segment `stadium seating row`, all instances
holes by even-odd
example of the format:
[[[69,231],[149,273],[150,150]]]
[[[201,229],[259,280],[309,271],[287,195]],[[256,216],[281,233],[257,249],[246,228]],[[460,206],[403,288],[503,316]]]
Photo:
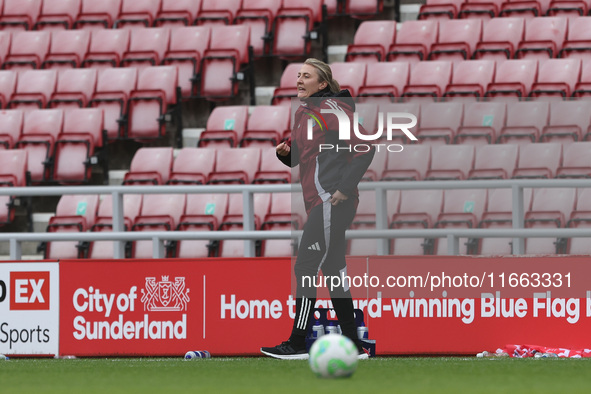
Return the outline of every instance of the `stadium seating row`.
[[[177,90],[178,71],[176,66],[155,66],[142,69],[132,68],[113,68],[99,71],[95,69],[37,70],[14,71],[10,70],[0,71],[0,99],[3,108],[21,110],[25,112],[48,108],[77,108],[90,107],[104,109],[104,125],[109,140],[120,138],[130,138],[139,140],[159,138],[165,134],[166,115],[178,109],[176,105],[178,97]],[[15,128],[10,130],[15,141],[19,138],[19,130]]]
[[[3,0],[4,4],[0,18],[0,29],[9,31],[32,30],[57,30],[70,29],[91,30],[111,28],[163,27],[228,25],[247,25],[252,31],[249,43],[253,47],[255,55],[302,56],[310,52],[311,40],[315,38],[325,17],[337,15],[349,15],[354,17],[365,18],[377,15],[383,9],[382,0],[327,0],[327,16],[323,11],[323,0],[142,0],[108,0],[104,1],[86,0]]]
[[[564,17],[547,17],[526,19],[519,17],[493,19],[487,22],[477,19],[445,20],[428,20],[408,21],[401,24],[398,32],[396,21],[364,21],[356,31],[353,43],[348,46],[346,60],[367,62],[384,61],[402,61],[415,62],[423,60],[446,60],[491,59],[495,60],[518,59],[542,59],[564,57],[591,57],[590,41],[591,17],[568,18]]]
[[[189,27],[133,29],[105,29],[93,31],[79,30],[0,32],[0,61],[4,70],[48,69],[87,68],[133,67],[140,68],[163,65],[176,65],[179,70],[178,85],[184,98],[203,96],[212,99],[230,97],[237,94],[238,84],[240,72],[252,71],[251,58],[248,47],[250,31],[248,26],[193,26]]]
[[[30,176],[29,183],[36,184],[47,182],[57,182],[65,184],[73,184],[88,183],[91,176],[91,165],[100,163],[106,176],[108,171],[108,159],[104,147],[103,110],[96,108],[62,110],[58,109],[29,111],[26,115],[19,110],[0,111],[0,154],[4,155],[6,162],[13,163],[0,169],[1,174],[10,178],[14,176],[17,180],[6,186],[24,186],[25,179],[21,175],[28,172]]]
[[[591,142],[576,142],[564,146],[558,143],[481,145],[407,145],[402,152],[388,153],[383,151],[376,153],[374,160],[364,176],[363,181],[418,180],[508,179],[513,178],[586,178],[591,176]],[[176,158],[171,148],[140,148],[133,157],[130,169],[125,176],[123,184],[238,184],[287,183],[298,180],[299,173],[288,168],[276,159],[274,148],[244,148],[237,151],[230,148],[184,148],[178,151]],[[237,160],[227,160],[230,156]]]
[[[448,228],[512,228],[512,195],[510,189],[458,189],[456,190],[415,190],[389,191],[387,195],[389,227],[397,229]],[[525,228],[540,228],[589,227],[591,220],[589,205],[591,189],[559,188],[524,189]],[[558,239],[554,238],[530,238],[525,240],[525,254],[588,254],[591,250],[587,238]],[[391,240],[389,254],[401,255],[447,254],[447,244],[445,239],[415,239],[401,238]],[[512,254],[512,238],[483,238],[481,239],[460,239],[460,254],[500,255]],[[352,229],[375,229],[375,196],[373,191],[363,191],[360,196],[360,205]],[[377,253],[376,243],[365,239],[351,241],[348,253],[352,255],[369,255]]]
[[[126,194],[123,199],[125,231],[168,231],[172,230],[185,231],[240,230],[243,224],[242,205],[242,194],[236,194]],[[101,196],[95,195],[63,195],[59,201],[55,215],[50,220],[47,232],[112,231],[112,195]],[[290,198],[283,193],[258,193],[254,195],[255,230],[288,230],[301,225],[301,215],[297,212],[304,209],[301,201],[295,212]],[[168,244],[168,251],[171,256],[184,257],[243,256],[243,241],[224,240],[219,242],[205,241],[181,241]],[[46,258],[86,257],[91,258],[113,258],[112,241],[97,241],[86,245],[79,245],[75,242],[49,242],[42,245]],[[151,241],[136,241],[128,245],[128,256],[134,258],[152,258]],[[266,255],[279,255],[288,256],[292,254],[291,240],[266,241]],[[259,242],[259,255],[262,250]]]
[[[475,189],[437,190],[394,190],[387,193],[387,214],[389,228],[399,229],[428,228],[512,228],[512,195],[510,189]],[[152,195],[130,194],[124,196],[125,230],[130,231],[213,231],[240,230],[242,226],[242,194],[222,194],[208,195],[200,194]],[[570,188],[524,189],[525,228],[542,228],[587,227],[591,221],[589,203],[591,190]],[[46,230],[50,232],[112,231],[112,196],[84,195],[72,196],[66,195],[61,198],[55,213]],[[290,230],[301,225],[301,202],[298,192],[288,198],[282,193],[255,193],[254,198],[255,230]],[[239,257],[243,255],[243,241],[227,240],[221,241],[189,240],[172,242],[167,245],[168,257]],[[96,241],[89,244],[61,241],[44,243],[42,247],[46,258],[111,258],[113,254],[112,241]],[[560,239],[552,238],[526,238],[526,254],[552,254],[557,253],[588,254],[591,250],[585,238]],[[401,255],[446,254],[446,241],[438,239],[409,239],[395,238],[390,240],[390,254]],[[461,254],[502,255],[511,254],[511,239],[505,238],[461,239]],[[357,230],[375,228],[375,191],[360,192],[360,205],[352,227]],[[257,256],[291,256],[294,250],[290,240],[268,240],[257,244]],[[360,239],[349,241],[348,255],[370,255],[376,253],[376,243],[371,240]],[[152,258],[151,241],[134,241],[127,246],[127,256],[137,258]]]
[[[291,182],[291,170],[277,159],[274,148],[243,148],[238,150],[230,148],[184,148],[179,150],[175,156],[172,148],[149,148],[145,147],[139,149],[134,155],[129,169],[124,178],[123,184],[152,184],[156,185],[171,184],[238,184],[287,183]]]
[[[385,135],[388,113],[405,113],[415,115],[418,121],[416,126],[409,129],[421,144],[485,144],[500,143],[561,142],[565,144],[574,141],[582,141],[590,138],[591,102],[586,99],[579,100],[553,101],[488,102],[412,102],[402,103],[378,102],[357,104],[356,111],[359,121],[369,133],[375,133],[381,121],[383,135]],[[224,122],[232,122],[232,111],[215,108],[210,117],[214,130],[218,130]],[[244,121],[232,123],[238,141],[242,139],[246,145]],[[392,132],[390,140],[407,144],[412,142],[401,132]],[[217,145],[233,146],[229,143],[233,136],[229,130],[225,141],[218,137]],[[206,139],[198,146],[208,146],[211,142]],[[400,119],[399,124],[406,124],[408,119]],[[392,117],[392,123],[396,123],[398,118]],[[207,138],[207,128],[203,135]],[[273,143],[269,138],[266,144]],[[276,127],[280,131],[280,122]]]
[[[586,1],[552,0],[487,0],[486,2],[475,0],[427,0],[425,4],[421,6],[418,17],[420,19],[476,18],[487,19],[498,17],[513,16],[523,16],[527,18],[560,15],[571,17],[587,15],[589,11],[589,5]]]
[[[579,98],[591,95],[591,59],[568,58],[540,60],[532,59],[515,59],[502,61],[486,60],[475,60],[455,62],[445,61],[428,61],[411,64],[404,62],[354,63],[335,62],[331,64],[333,75],[343,88],[348,89],[354,97],[358,97],[360,102],[369,101],[374,97],[387,97],[389,101],[427,101],[440,100],[451,101],[500,100],[504,101],[526,99],[560,100],[564,98]],[[295,76],[302,63],[291,63],[284,70],[279,87],[275,88],[271,104],[289,104],[296,95]]]

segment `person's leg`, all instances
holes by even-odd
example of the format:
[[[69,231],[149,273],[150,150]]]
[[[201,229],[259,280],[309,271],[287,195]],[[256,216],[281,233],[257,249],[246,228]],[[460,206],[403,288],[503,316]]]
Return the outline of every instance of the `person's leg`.
[[[332,215],[334,219],[331,221],[330,234],[330,239],[327,258],[321,266],[324,277],[338,276],[339,280],[347,276],[346,256],[346,245],[345,232],[352,222],[356,211],[356,200],[350,199],[332,208]],[[329,288],[332,303],[338,319],[343,335],[351,339],[361,352],[361,344],[357,335],[357,328],[354,317],[354,308],[350,290],[347,282],[340,282],[342,285],[334,288]],[[338,283],[332,282],[329,278],[328,283]]]
[[[300,354],[308,355],[306,351],[305,337],[312,321],[316,296],[316,289],[313,285],[313,279],[317,276],[321,262],[326,258],[326,232],[325,218],[330,209],[330,204],[326,203],[313,208],[308,216],[308,220],[304,226],[294,270],[295,278],[297,283],[296,294],[296,313],[292,330],[289,340],[273,348],[260,348],[263,353],[273,357],[284,358],[296,358]]]

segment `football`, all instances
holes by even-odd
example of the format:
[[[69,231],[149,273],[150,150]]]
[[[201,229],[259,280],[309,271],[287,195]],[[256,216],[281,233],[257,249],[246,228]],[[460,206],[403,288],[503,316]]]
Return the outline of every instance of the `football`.
[[[311,370],[319,377],[328,378],[350,377],[355,371],[358,364],[358,352],[354,343],[348,338],[339,334],[328,334],[322,336],[314,342],[310,349],[309,363]]]

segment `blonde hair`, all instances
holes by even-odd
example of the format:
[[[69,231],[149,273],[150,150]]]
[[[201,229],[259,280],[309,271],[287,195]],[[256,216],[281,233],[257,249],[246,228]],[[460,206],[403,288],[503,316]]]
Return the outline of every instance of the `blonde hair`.
[[[319,82],[326,82],[329,89],[332,93],[338,93],[340,90],[340,86],[338,82],[334,78],[333,80],[332,71],[329,65],[324,62],[314,58],[309,58],[303,63],[314,67],[317,71]]]

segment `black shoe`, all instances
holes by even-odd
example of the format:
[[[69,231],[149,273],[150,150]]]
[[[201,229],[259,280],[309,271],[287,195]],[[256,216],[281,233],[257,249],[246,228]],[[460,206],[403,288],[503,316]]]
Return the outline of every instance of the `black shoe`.
[[[280,359],[299,360],[307,360],[309,357],[309,355],[305,348],[294,348],[293,344],[288,340],[274,347],[262,347],[260,350],[262,353],[268,356]]]

